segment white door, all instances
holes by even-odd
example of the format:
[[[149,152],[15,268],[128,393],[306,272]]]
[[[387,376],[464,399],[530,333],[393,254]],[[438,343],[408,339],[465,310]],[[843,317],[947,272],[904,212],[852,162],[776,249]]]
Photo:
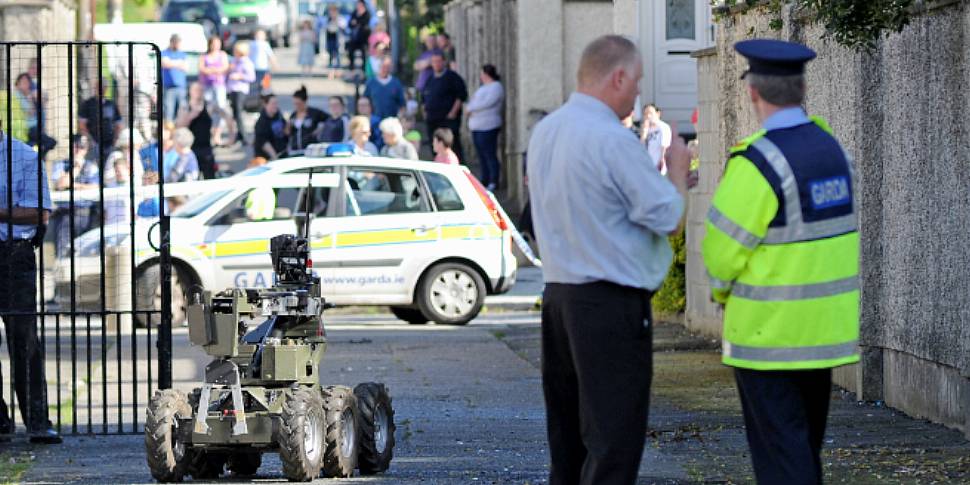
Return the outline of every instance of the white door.
[[[640,32],[644,55],[650,63],[646,65],[641,101],[645,104],[653,102],[663,110],[662,118],[668,122],[675,121],[682,133],[694,133],[694,128],[689,121],[697,103],[697,92],[698,88],[696,62],[689,54],[694,51],[713,45],[709,0],[652,0],[648,2],[641,0],[641,19]]]

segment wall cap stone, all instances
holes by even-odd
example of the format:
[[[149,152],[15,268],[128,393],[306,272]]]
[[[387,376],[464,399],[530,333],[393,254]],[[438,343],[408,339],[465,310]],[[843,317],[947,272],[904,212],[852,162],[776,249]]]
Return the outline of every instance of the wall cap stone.
[[[716,15],[723,16],[743,14],[753,9],[769,5],[773,2],[770,0],[744,0],[732,5],[727,5],[723,0],[717,5],[712,8],[712,12]],[[963,2],[964,0],[915,0],[913,4],[910,8],[910,12],[915,15]]]
[[[705,48],[701,49],[691,52],[690,57],[695,58],[700,58],[713,56],[717,56],[717,47],[715,46]]]

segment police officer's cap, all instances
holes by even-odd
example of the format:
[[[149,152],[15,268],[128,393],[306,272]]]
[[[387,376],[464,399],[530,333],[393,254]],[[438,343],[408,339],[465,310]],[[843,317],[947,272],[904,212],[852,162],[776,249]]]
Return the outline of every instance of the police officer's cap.
[[[753,39],[739,42],[734,45],[736,51],[748,59],[749,67],[745,74],[751,73],[772,76],[785,76],[803,74],[805,69],[805,64],[816,57],[816,53],[811,49],[801,44],[771,39]]]

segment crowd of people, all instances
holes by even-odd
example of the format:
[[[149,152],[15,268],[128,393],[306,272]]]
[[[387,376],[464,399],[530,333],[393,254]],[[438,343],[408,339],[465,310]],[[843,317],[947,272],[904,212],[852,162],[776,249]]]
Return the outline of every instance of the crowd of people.
[[[196,81],[190,81],[191,66],[177,33],[161,53],[162,85],[160,140],[156,126],[144,129],[126,121],[124,91],[113,84],[110,75],[89,82],[96,93],[81,102],[77,111],[77,135],[71,140],[74,154],[52,164],[51,186],[54,191],[108,188],[213,179],[221,174],[214,155],[217,147],[242,146],[251,158],[270,161],[304,154],[309,146],[318,143],[344,143],[357,155],[417,160],[429,149],[433,161],[457,165],[466,161],[461,139],[464,119],[480,162],[482,184],[493,191],[501,180],[497,141],[503,124],[504,91],[497,68],[487,63],[479,73],[480,87],[469,97],[466,82],[455,70],[455,50],[447,33],[429,34],[422,40],[426,48],[414,63],[413,85],[408,86],[394,74],[394,62],[387,53],[390,39],[380,21],[373,28],[365,2],[360,0],[352,16],[342,18],[333,4],[313,22],[303,24],[312,34],[300,33],[299,40],[313,45],[299,47],[300,65],[322,53],[329,57],[327,65],[334,69],[354,69],[360,56],[366,78],[361,95],[352,99],[331,95],[323,107],[313,106],[305,85],[290,94],[293,112],[284,113],[269,81],[279,62],[263,31],[257,32],[252,40],[235,41],[229,56],[218,37],[209,38],[207,51],[198,58]],[[17,77],[14,106],[17,122],[10,133],[29,144],[51,144],[40,148],[50,150],[58,142],[36,131],[43,126],[34,68]],[[100,221],[99,204],[83,200],[75,205],[75,229],[79,235]],[[130,220],[132,202],[120,203],[106,200],[104,223],[122,223]],[[155,197],[135,202],[135,217],[155,217],[160,213],[160,201]],[[68,219],[55,211],[52,225],[55,233]],[[166,200],[169,213],[185,200],[177,197]],[[255,124],[245,121],[245,112],[255,113]]]

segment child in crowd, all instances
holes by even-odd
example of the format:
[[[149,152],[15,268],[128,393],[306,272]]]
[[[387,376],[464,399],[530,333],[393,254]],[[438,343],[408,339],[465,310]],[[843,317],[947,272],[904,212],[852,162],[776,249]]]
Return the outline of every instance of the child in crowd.
[[[433,149],[436,154],[434,160],[436,162],[450,164],[459,164],[460,162],[456,154],[452,149],[454,137],[450,129],[446,128],[438,128],[433,133]]]
[[[156,196],[147,197],[137,206],[136,213],[137,217],[147,218],[158,217],[160,214],[160,206],[158,197]],[[145,171],[143,178],[143,186],[149,186],[158,184],[159,180],[158,172],[152,171]]]
[[[417,99],[417,92],[414,87],[410,87],[405,90],[405,98],[406,102],[405,107],[405,117],[415,118],[417,116],[419,105]],[[406,125],[405,127],[406,131],[410,129]]]
[[[404,139],[415,146],[416,151],[420,154],[422,137],[421,132],[416,129],[416,116],[409,114],[404,114],[401,119],[404,135]]]

